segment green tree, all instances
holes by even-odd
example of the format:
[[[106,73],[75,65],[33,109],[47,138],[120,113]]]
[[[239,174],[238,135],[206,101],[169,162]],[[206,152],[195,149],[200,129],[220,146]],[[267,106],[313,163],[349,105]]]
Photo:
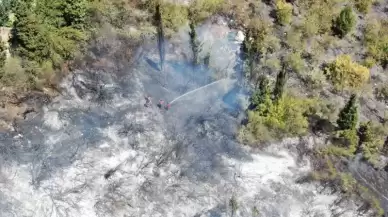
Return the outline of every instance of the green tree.
[[[355,94],[352,94],[349,100],[343,109],[340,111],[339,116],[337,120],[338,129],[341,130],[353,130],[355,129],[358,122],[358,107],[356,103],[357,99],[355,98],[357,98]]]
[[[368,122],[360,124],[360,126],[358,130],[359,141],[361,144],[364,143],[371,142],[373,139],[373,137],[371,125],[371,121],[368,121]]]
[[[336,32],[340,37],[344,37],[347,34],[355,27],[356,21],[356,17],[351,7],[350,6],[346,6],[340,13],[340,14],[335,21],[335,28]]]
[[[283,64],[282,70],[278,73],[274,89],[273,93],[274,97],[274,101],[276,102],[280,99],[281,99],[284,93],[284,89],[287,79],[287,71],[285,64]]]
[[[196,24],[195,20],[190,20],[190,25],[189,23],[190,29],[189,33],[190,39],[190,43],[193,55],[193,64],[194,66],[199,64],[199,53],[200,53],[202,49],[202,45],[198,39],[197,34],[195,29],[196,25]],[[189,13],[190,14],[191,14],[190,10]]]
[[[4,0],[0,1],[0,26],[6,26],[8,24],[9,20],[9,14],[11,9],[12,1],[13,0]]]
[[[253,74],[257,63],[264,54],[268,52],[272,52],[276,49],[277,43],[275,39],[270,36],[272,32],[272,25],[268,22],[258,19],[253,19],[249,24],[247,28],[245,28],[245,37],[240,49],[241,49],[241,57],[244,66],[243,70],[246,76],[253,78]]]
[[[61,1],[62,3],[61,7],[63,14],[63,19],[65,20],[66,26],[71,26],[78,29],[82,29],[84,26],[86,21],[87,13],[87,1],[85,0],[63,0]]]
[[[157,30],[157,35],[158,45],[160,60],[160,68],[162,72],[165,58],[165,50],[164,33],[162,16],[160,8],[160,2],[158,2],[156,6],[156,8],[154,16],[154,25],[156,26]]]
[[[252,109],[256,109],[262,112],[264,116],[265,111],[264,110],[268,103],[271,102],[271,92],[270,88],[269,81],[266,76],[262,76],[262,78],[260,78],[260,81],[258,89],[252,94],[251,101],[251,107]]]
[[[248,71],[244,70],[246,75],[247,74],[252,75],[254,70],[256,61],[255,60],[258,53],[257,54],[257,50],[254,49],[258,48],[254,46],[253,40],[256,40],[252,37],[254,37],[252,28],[247,28],[245,32],[245,37],[242,43],[241,47],[242,55],[241,57],[245,65],[246,64],[248,68]]]
[[[50,50],[46,40],[47,36],[47,31],[44,27],[40,22],[41,19],[35,14],[33,10],[34,8],[32,0],[21,0],[16,3],[14,11],[16,19],[14,23],[14,29],[12,38],[13,42],[17,47],[16,50],[17,54],[24,58],[35,61],[40,62],[50,57]]]

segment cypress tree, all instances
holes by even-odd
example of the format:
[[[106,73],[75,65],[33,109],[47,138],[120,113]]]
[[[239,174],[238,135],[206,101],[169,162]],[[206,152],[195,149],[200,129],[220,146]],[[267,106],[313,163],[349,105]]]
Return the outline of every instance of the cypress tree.
[[[348,130],[355,129],[358,121],[358,108],[356,103],[357,99],[356,98],[356,94],[352,94],[349,100],[343,109],[340,111],[339,116],[337,120],[338,129],[341,130]]]
[[[274,101],[276,102],[283,96],[284,90],[285,85],[287,80],[287,73],[285,65],[283,64],[282,70],[278,73],[274,89],[273,93],[274,97]]]
[[[190,25],[189,23],[190,29],[189,33],[190,39],[190,43],[191,49],[193,53],[193,65],[195,66],[199,64],[199,53],[200,53],[202,49],[202,45],[198,39],[198,36],[196,31],[195,30],[197,23],[198,22],[196,18],[198,16],[196,11],[192,10],[189,9],[188,14],[190,18]]]
[[[265,104],[266,101],[270,100],[270,95],[271,93],[269,85],[269,80],[264,76],[263,75],[260,79],[259,87],[258,88],[253,94],[251,98],[251,108],[254,109],[259,109],[260,105]]]
[[[163,70],[164,63],[165,57],[165,46],[164,33],[162,17],[160,7],[160,2],[158,2],[156,6],[156,10],[154,16],[154,22],[157,29],[157,33],[158,47],[160,59],[160,68],[162,72]]]
[[[242,43],[241,48],[242,53],[241,57],[244,63],[247,67],[248,68],[244,69],[244,73],[249,75],[250,77],[253,73],[253,71],[255,67],[255,52],[253,44],[254,43],[253,40],[255,40],[252,28],[247,28],[245,31],[245,37]]]
[[[193,65],[195,66],[199,64],[199,54],[201,50],[202,45],[200,43],[197,37],[197,34],[195,29],[196,25],[195,21],[192,19],[191,18],[189,26],[190,28],[189,34],[190,38],[190,43],[193,54]],[[189,17],[192,17],[192,12],[189,11]]]

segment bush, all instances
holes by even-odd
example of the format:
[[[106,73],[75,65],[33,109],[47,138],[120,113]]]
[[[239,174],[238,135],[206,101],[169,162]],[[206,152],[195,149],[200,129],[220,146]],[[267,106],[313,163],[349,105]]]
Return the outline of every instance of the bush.
[[[376,92],[375,94],[377,99],[383,101],[388,101],[388,85],[386,84],[381,84],[380,86],[376,88]]]
[[[384,143],[384,138],[386,134],[386,130],[384,129],[380,123],[370,121],[365,123],[360,124],[359,130],[358,131],[360,142],[361,147],[360,147],[363,154],[363,158],[369,162],[375,165],[378,161],[379,154],[383,147]]]
[[[355,27],[356,23],[356,17],[351,7],[350,6],[346,6],[340,13],[335,22],[335,30],[337,34],[341,37],[343,37],[347,34]]]
[[[365,67],[370,68],[371,68],[376,65],[376,60],[372,57],[368,57],[364,60],[363,64]]]
[[[9,57],[6,62],[4,69],[5,74],[4,75],[1,79],[1,85],[7,86],[11,86],[16,89],[24,89],[28,88],[26,85],[28,78],[26,74],[24,69],[21,66],[21,61],[19,58],[13,57]]]
[[[275,5],[276,7],[276,14],[277,22],[282,25],[290,24],[292,16],[292,12],[293,8],[291,4],[286,2],[285,0],[277,0]]]
[[[367,53],[369,59],[375,61],[384,66],[388,63],[388,22],[386,21],[381,22],[376,20],[369,20],[367,23],[365,30],[364,37],[364,41],[368,50]]]
[[[288,136],[294,136],[303,135],[307,132],[308,126],[308,120],[306,116],[315,103],[315,101],[311,99],[301,99],[290,95],[286,95],[277,101],[277,103],[268,102],[266,105],[261,107],[265,112],[261,110],[251,111],[248,112],[248,124],[240,130],[240,137],[242,141],[250,143],[262,142],[265,141],[272,140],[273,138],[278,139]]]
[[[359,64],[352,61],[350,55],[341,55],[336,58],[336,60],[329,64],[325,69],[326,73],[331,81],[332,81],[336,88],[359,88],[365,84],[369,80],[370,76],[369,69]]]
[[[371,6],[374,0],[354,0],[354,4],[358,11],[364,14],[367,14],[370,9]]]
[[[357,182],[350,173],[341,173],[340,176],[340,180],[341,182],[340,187],[343,193],[344,192],[346,194],[353,194],[357,189]]]
[[[323,150],[323,153],[328,155],[339,156],[352,157],[356,151],[359,140],[356,129],[353,129],[349,130],[337,131],[333,139],[333,145],[331,145],[327,147]]]
[[[304,20],[303,31],[305,36],[309,37],[329,32],[332,26],[332,20],[336,13],[337,15],[337,0],[316,1],[308,0],[302,0],[297,4],[300,4],[300,8],[307,13],[304,16]]]
[[[163,23],[163,24],[166,28],[171,29],[175,31],[177,31],[179,27],[183,26],[187,21],[188,16],[186,7],[184,6],[172,3],[167,3],[162,4],[161,10]]]
[[[305,62],[303,58],[301,57],[301,53],[299,52],[292,52],[292,53],[287,55],[285,60],[288,67],[298,74],[299,74],[304,70],[305,66]]]
[[[294,29],[297,27],[293,27],[289,32],[287,32],[286,38],[286,42],[289,48],[290,48],[295,51],[303,51],[305,47],[305,41],[303,40],[301,40],[303,35],[301,31],[302,30]]]
[[[317,68],[315,69],[314,69],[304,73],[302,73],[302,78],[303,80],[308,86],[309,87],[313,89],[319,89],[321,88],[327,83],[325,75],[323,71],[318,68]]]
[[[190,13],[193,15],[189,18],[196,23],[195,24],[202,22],[209,17],[213,15],[222,9],[224,4],[224,0],[194,0],[189,7]]]

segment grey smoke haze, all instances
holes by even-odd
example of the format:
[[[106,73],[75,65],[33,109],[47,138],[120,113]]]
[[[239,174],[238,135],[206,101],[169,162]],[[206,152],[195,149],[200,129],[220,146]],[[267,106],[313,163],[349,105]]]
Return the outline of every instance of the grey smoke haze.
[[[183,29],[173,40],[179,44],[176,51],[166,42],[165,74],[161,74],[156,66],[159,60],[156,44],[140,49],[151,50],[140,56],[138,61],[126,74],[117,76],[113,73],[96,71],[77,71],[62,82],[64,93],[44,108],[44,112],[36,116],[30,116],[28,121],[19,126],[18,131],[1,134],[0,154],[0,214],[5,217],[68,217],[193,216],[254,216],[257,210],[263,217],[307,217],[330,216],[332,212],[343,212],[343,216],[355,216],[351,203],[346,209],[333,205],[337,197],[318,190],[316,184],[299,184],[295,181],[310,170],[307,159],[297,157],[297,139],[289,139],[280,144],[274,144],[260,152],[255,152],[237,142],[234,136],[242,118],[241,114],[247,103],[246,91],[239,87],[239,77],[234,68],[238,62],[236,52],[239,45],[228,39],[229,30],[226,26],[205,24],[198,31],[204,41],[204,51],[211,50],[212,70],[192,69],[180,52],[186,53],[190,58],[187,31]],[[170,101],[183,94],[222,78],[227,78],[216,84],[181,98],[174,103],[169,111],[161,110],[155,106],[159,99]],[[143,107],[145,95],[152,96],[154,106],[150,108]],[[233,195],[236,199],[238,206],[235,213],[229,205]]]

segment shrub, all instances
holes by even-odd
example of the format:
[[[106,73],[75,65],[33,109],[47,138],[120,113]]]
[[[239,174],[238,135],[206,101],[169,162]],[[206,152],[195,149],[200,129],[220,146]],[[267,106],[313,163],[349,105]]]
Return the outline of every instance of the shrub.
[[[376,60],[372,57],[368,57],[364,60],[363,65],[368,68],[372,68],[375,64],[376,66]]]
[[[378,161],[378,157],[383,147],[384,143],[384,138],[386,134],[386,130],[384,128],[380,123],[370,121],[365,123],[360,124],[359,130],[358,131],[360,142],[361,147],[360,147],[363,154],[363,158],[373,164],[376,164]]]
[[[289,48],[290,47],[292,50],[297,51],[303,51],[305,47],[305,43],[304,40],[301,40],[303,35],[301,31],[294,28],[293,28],[288,32],[287,33],[286,38],[286,42]]]
[[[290,24],[292,16],[292,12],[293,8],[292,5],[284,0],[277,0],[275,5],[276,7],[276,14],[277,22],[282,25]]]
[[[377,99],[383,101],[388,101],[388,86],[387,84],[384,84],[380,85],[380,86],[376,88],[376,94],[375,94]]]
[[[372,140],[374,141],[367,142],[362,145],[361,150],[362,148],[363,158],[374,165],[378,163],[378,159],[381,148],[382,150],[383,145],[383,141],[381,140]]]
[[[351,7],[350,6],[346,6],[340,13],[335,22],[335,30],[337,34],[341,37],[343,37],[347,34],[355,27],[356,21],[356,17]]]
[[[372,4],[374,0],[354,0],[354,4],[358,11],[364,14],[368,13],[368,11],[369,11]]]
[[[301,53],[299,52],[292,52],[292,53],[286,56],[286,62],[287,66],[295,72],[299,74],[303,71],[305,67],[305,63],[303,58],[301,57]]]
[[[21,60],[18,58],[13,57],[9,57],[6,62],[4,68],[4,76],[0,79],[1,83],[1,85],[7,86],[11,86],[16,89],[23,89],[27,88],[26,85],[28,77],[27,76],[24,69],[21,66]]]
[[[308,37],[317,35],[318,34],[322,34],[327,32],[331,29],[332,25],[332,19],[337,13],[337,0],[316,1],[308,0],[302,0],[297,4],[300,4],[300,8],[305,11],[303,29],[304,35]]]
[[[279,71],[281,68],[281,63],[279,59],[274,56],[273,56],[266,59],[262,58],[264,59],[262,65],[262,66],[266,67],[272,71]]]
[[[323,71],[318,68],[312,70],[302,74],[302,78],[305,83],[311,88],[314,89],[318,89],[323,87],[327,82],[326,83],[326,78]]]
[[[384,66],[388,63],[388,22],[386,21],[381,22],[373,19],[368,21],[365,30],[364,37],[364,41],[366,45],[368,51],[367,52],[368,57],[373,60]]]
[[[194,0],[189,7],[190,10],[193,15],[194,16],[189,18],[192,19],[196,21],[196,23],[204,21],[207,18],[216,13],[223,8],[224,0]]]
[[[187,21],[188,14],[187,13],[186,7],[181,5],[167,2],[163,4],[162,5],[161,9],[162,15],[163,25],[167,28],[177,31],[179,27],[183,26]]]
[[[328,65],[325,70],[329,78],[337,88],[359,88],[369,80],[370,74],[369,69],[359,64],[352,61],[350,55],[340,55],[333,62]]]
[[[261,107],[266,110],[263,112],[262,110],[250,111],[248,113],[248,124],[241,129],[239,136],[241,140],[250,143],[262,142],[281,138],[285,136],[294,136],[303,135],[307,132],[308,124],[307,114],[309,113],[310,109],[315,103],[315,101],[311,99],[302,99],[289,95],[285,95],[275,103],[269,102],[264,106]]]
[[[357,149],[357,147],[359,140],[356,129],[351,129],[349,130],[337,131],[333,139],[333,145],[329,146],[330,147],[325,148],[324,153],[337,156],[345,156],[349,157],[353,156],[355,152]]]
[[[355,192],[357,187],[357,182],[350,173],[341,173],[340,175],[341,185],[340,185],[342,192],[346,193],[347,194],[351,194]]]
[[[187,21],[188,19],[188,15],[187,6],[166,1],[161,1],[160,7],[163,25],[166,29],[167,33],[167,30],[172,31],[177,31],[179,27],[183,26]],[[147,0],[141,5],[151,13],[149,14],[155,14],[156,10],[156,5],[160,2],[157,0]]]

